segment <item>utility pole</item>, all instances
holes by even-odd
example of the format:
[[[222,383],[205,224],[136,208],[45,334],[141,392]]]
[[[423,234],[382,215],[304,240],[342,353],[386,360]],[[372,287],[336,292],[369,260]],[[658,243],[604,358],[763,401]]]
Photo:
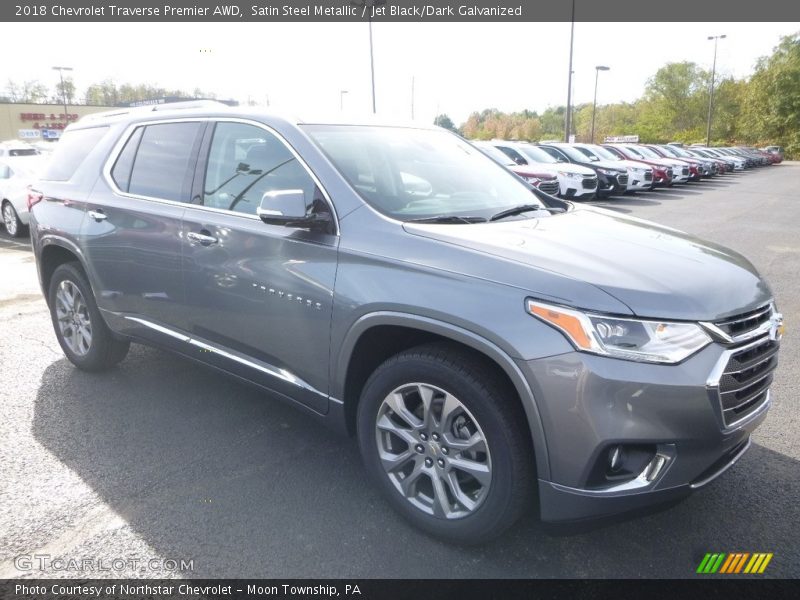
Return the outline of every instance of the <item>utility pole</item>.
[[[715,79],[715,75],[717,51],[717,44],[719,39],[725,39],[727,35],[718,35],[716,36],[708,36],[707,40],[714,40],[714,54],[712,68],[712,75],[710,85],[709,104],[708,108],[707,129],[707,136],[706,147],[710,146],[713,107],[713,103]]]
[[[66,92],[64,84],[63,71],[70,71],[74,70],[70,67],[55,66],[51,69],[59,71],[62,90],[62,96],[64,108],[64,117],[67,124],[69,124],[68,117],[68,109]]]
[[[565,114],[565,128],[564,141],[568,143],[571,129],[571,113],[572,91],[572,74],[574,35],[575,13],[575,0],[572,0],[572,10],[570,41],[570,43],[568,77],[568,87],[567,104]]]
[[[611,69],[607,66],[596,66],[596,76],[594,93],[593,108],[592,116],[591,133],[591,139],[590,141],[593,145],[595,136],[595,119],[597,100],[598,79],[600,71],[607,71]]]

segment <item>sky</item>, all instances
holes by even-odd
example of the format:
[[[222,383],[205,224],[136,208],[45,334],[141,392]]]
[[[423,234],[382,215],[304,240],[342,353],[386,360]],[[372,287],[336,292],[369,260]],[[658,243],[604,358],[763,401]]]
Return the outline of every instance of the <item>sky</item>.
[[[0,63],[0,87],[8,82],[35,79],[52,86],[59,80],[53,65],[70,66],[79,94],[90,84],[110,78],[120,83],[149,83],[169,88],[212,91],[220,97],[255,102],[302,117],[340,112],[340,101],[346,113],[371,111],[368,23],[138,23],[18,24],[0,23],[0,34],[4,47],[21,50]],[[437,113],[447,113],[458,126],[474,111],[492,107],[505,111],[542,110],[566,103],[570,23],[373,23],[377,112],[383,117],[410,119],[414,78],[414,117],[430,123]],[[770,53],[782,36],[800,31],[800,23],[580,23],[575,24],[573,93],[575,103],[592,102],[596,65],[610,66],[610,71],[599,73],[598,104],[634,100],[642,94],[647,79],[666,62],[692,61],[710,69],[714,50],[708,35],[728,35],[718,46],[717,69],[721,75],[748,76],[759,57]]]

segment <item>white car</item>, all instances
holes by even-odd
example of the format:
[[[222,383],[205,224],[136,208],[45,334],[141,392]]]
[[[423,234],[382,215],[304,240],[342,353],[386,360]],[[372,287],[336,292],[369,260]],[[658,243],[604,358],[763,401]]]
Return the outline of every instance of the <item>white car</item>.
[[[593,197],[597,191],[598,181],[597,175],[592,169],[566,162],[560,162],[542,149],[532,144],[505,141],[501,140],[492,140],[492,144],[503,152],[519,165],[531,165],[539,169],[556,175],[559,182],[559,195],[566,198],[580,198]]]
[[[628,178],[627,187],[628,191],[644,191],[653,189],[653,169],[644,163],[623,159],[601,146],[595,144],[575,143],[574,147],[591,159],[592,156],[596,157],[598,161],[613,162],[614,164],[626,169],[628,174]]]
[[[13,140],[9,141],[0,142],[0,159],[28,156],[33,156],[40,155],[40,151],[32,145],[26,142],[21,142]]]
[[[46,161],[43,157],[36,155],[24,156],[10,156],[0,157],[0,210],[5,228],[10,236],[17,237],[22,236],[29,222],[29,215],[27,203],[28,187],[36,180]]]

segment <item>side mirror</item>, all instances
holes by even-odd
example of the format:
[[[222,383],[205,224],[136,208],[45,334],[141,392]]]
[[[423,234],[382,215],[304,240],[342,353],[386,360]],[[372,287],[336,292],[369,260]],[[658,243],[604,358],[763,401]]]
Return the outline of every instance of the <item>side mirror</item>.
[[[264,223],[289,227],[305,229],[327,229],[330,222],[329,213],[307,214],[307,206],[303,190],[294,189],[292,190],[279,190],[264,192],[260,204],[256,211],[257,214]]]
[[[521,157],[517,157],[515,158],[514,159],[515,163],[520,166],[524,166],[527,165],[527,161],[523,158]]]

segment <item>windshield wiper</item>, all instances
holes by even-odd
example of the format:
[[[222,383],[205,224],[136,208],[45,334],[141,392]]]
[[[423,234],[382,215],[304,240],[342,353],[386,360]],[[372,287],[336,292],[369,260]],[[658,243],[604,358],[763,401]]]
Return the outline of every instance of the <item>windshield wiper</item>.
[[[488,221],[484,217],[476,216],[444,215],[439,215],[435,216],[408,220],[407,222],[422,223],[456,224],[466,223],[467,224],[484,222]]]
[[[510,208],[497,213],[490,218],[490,221],[495,221],[527,212],[538,210],[544,210],[549,212],[558,213],[566,212],[564,208],[549,207],[542,205],[527,204]]]

